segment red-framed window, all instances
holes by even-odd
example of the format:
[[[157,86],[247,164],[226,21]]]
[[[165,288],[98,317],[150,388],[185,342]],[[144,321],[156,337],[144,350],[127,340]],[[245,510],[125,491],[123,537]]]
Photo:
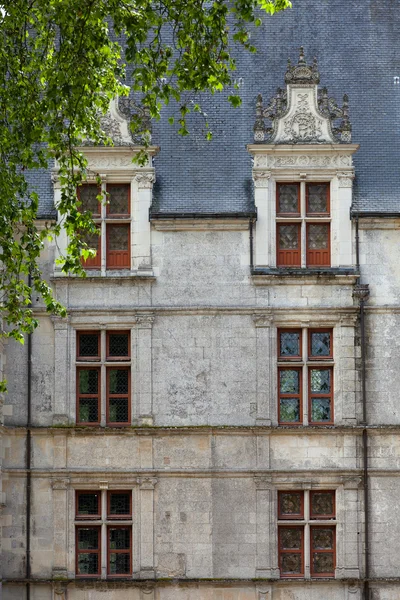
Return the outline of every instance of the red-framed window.
[[[106,188],[107,196],[107,202],[106,211],[107,217],[122,218],[128,218],[130,214],[130,184],[121,184],[118,183],[114,184],[107,184]]]
[[[278,530],[279,550],[279,565],[281,577],[290,578],[304,576],[304,527],[298,526],[279,526]]]
[[[130,224],[121,223],[115,224],[109,221],[113,219],[129,219],[130,215],[130,184],[107,184],[107,203],[106,216],[107,220],[106,227],[106,266],[111,269],[130,268]]]
[[[128,526],[113,525],[107,527],[108,575],[111,577],[125,577],[131,574],[132,570],[132,529]]]
[[[114,519],[119,519],[124,520],[132,518],[132,491],[127,491],[113,490],[107,492],[107,518],[111,520]]]
[[[306,223],[306,230],[307,247],[306,252],[306,263],[308,267],[313,267],[318,266],[325,267],[329,267],[331,263],[330,240],[330,223]]]
[[[314,217],[318,216],[325,217],[330,217],[330,183],[325,183],[314,182],[310,183],[306,183],[306,215],[310,217]]]
[[[91,577],[95,578],[101,576],[101,547],[100,534],[101,530],[100,526],[76,526],[76,573],[77,577]]]
[[[107,332],[106,339],[106,348],[107,353],[106,357],[107,361],[121,361],[130,360],[130,331],[117,331],[111,330]]]
[[[130,367],[107,367],[107,405],[106,410],[107,420],[107,424],[115,426],[129,425],[131,418],[130,395]]]
[[[301,267],[301,223],[285,222],[279,222],[277,225],[277,267]]]
[[[331,328],[327,329],[317,329],[313,328],[308,330],[308,360],[333,360],[333,332]]]
[[[283,361],[302,361],[302,330],[298,328],[294,329],[278,329],[278,360]]]
[[[335,490],[312,490],[310,493],[310,518],[315,520],[322,519],[334,519],[336,516],[336,511]]]
[[[283,520],[304,520],[304,491],[295,490],[278,491],[278,519]]]
[[[101,384],[100,379],[101,371],[100,367],[77,367],[77,396],[76,419],[78,424],[92,425],[96,425],[100,423],[100,405],[101,393],[100,395]]]
[[[332,526],[319,525],[310,527],[311,562],[311,577],[334,577],[336,565],[336,528]]]
[[[334,419],[333,408],[333,367],[310,367],[308,370],[309,380],[308,384],[309,394],[309,420],[311,424],[333,424]]]
[[[85,490],[81,491],[76,491],[75,497],[76,501],[76,514],[75,516],[77,520],[97,520],[101,518],[101,493],[98,491],[90,491]]]
[[[278,419],[280,424],[293,425],[301,425],[302,421],[302,371],[301,367],[278,367],[278,383],[279,397],[278,402],[279,412]]]
[[[87,259],[81,258],[81,262],[85,269],[99,269],[101,266],[101,233],[100,226],[98,226],[98,233],[89,233],[84,236],[84,240],[89,248],[96,250],[96,255]]]
[[[294,183],[277,183],[276,188],[276,214],[279,216],[300,216],[301,211],[300,208],[300,183],[296,182]]]
[[[76,346],[77,356],[77,360],[82,361],[100,361],[100,331],[77,331],[77,342]]]
[[[82,212],[90,211],[93,218],[100,218],[101,214],[101,203],[100,199],[101,195],[101,188],[96,184],[91,184],[85,183],[77,188],[77,197],[79,202],[81,203],[80,210]]]

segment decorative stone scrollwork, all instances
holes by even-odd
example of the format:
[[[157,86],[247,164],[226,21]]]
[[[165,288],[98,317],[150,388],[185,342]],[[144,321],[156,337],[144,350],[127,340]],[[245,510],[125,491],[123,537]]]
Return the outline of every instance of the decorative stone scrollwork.
[[[353,292],[353,298],[357,301],[367,301],[369,297],[370,294],[369,289],[369,285],[367,284],[358,284],[354,287]]]
[[[136,175],[135,180],[137,181],[139,189],[151,189],[153,185],[155,182],[155,173],[146,172],[145,173],[141,173]]]
[[[270,327],[273,321],[273,316],[270,314],[256,314],[254,315],[253,316],[253,321],[255,325],[255,327]]]
[[[350,172],[343,172],[337,174],[339,182],[339,187],[344,188],[351,188],[353,183],[354,175]]]
[[[56,478],[51,481],[52,489],[55,490],[67,490],[69,486],[70,480],[67,478]]]
[[[258,171],[253,171],[253,176],[254,184],[256,188],[263,188],[268,187],[269,180],[271,175],[270,172]]]
[[[154,490],[156,485],[158,481],[158,479],[154,477],[139,477],[141,478],[137,478],[137,482],[139,485],[140,489]]]
[[[53,591],[53,595],[55,599],[56,600],[64,600],[66,599],[67,587],[67,583],[65,582],[57,582],[54,584]]]
[[[271,489],[272,484],[272,480],[271,477],[265,476],[255,476],[254,479],[255,485],[257,490],[267,490]]]
[[[141,328],[151,328],[154,322],[155,318],[153,315],[140,315],[136,317],[136,321],[137,325]]]

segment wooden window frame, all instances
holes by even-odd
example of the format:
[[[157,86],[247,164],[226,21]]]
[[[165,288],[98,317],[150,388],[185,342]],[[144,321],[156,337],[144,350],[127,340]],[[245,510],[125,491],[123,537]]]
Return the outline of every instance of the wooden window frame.
[[[293,490],[289,489],[287,490],[282,490],[278,491],[278,520],[299,520],[304,521],[304,490]],[[298,515],[292,515],[294,514],[288,515],[281,512],[281,496],[284,494],[300,494],[301,498],[301,513]]]
[[[297,221],[290,221],[289,219],[286,221],[280,221],[276,223],[276,246],[277,268],[301,268],[302,247],[301,232],[301,222]],[[289,249],[291,250],[280,249],[279,244],[279,230],[281,226],[286,226],[289,225],[296,225],[298,232],[298,249]],[[292,259],[289,261],[291,255],[296,255],[296,260]],[[282,257],[290,257],[282,262]]]
[[[306,268],[331,268],[331,222],[312,222],[308,221],[306,224]],[[308,246],[308,237],[309,227],[314,225],[318,225],[319,226],[323,225],[327,227],[328,233],[327,249],[315,249],[311,250]],[[326,255],[326,260],[321,262],[314,262],[314,253],[321,252]]]
[[[106,361],[112,362],[115,361],[122,362],[131,360],[131,352],[130,341],[131,343],[130,334],[131,332],[128,330],[108,330],[106,333]],[[109,343],[109,339],[110,335],[114,335],[117,334],[127,334],[128,338],[128,356],[110,356]]]
[[[106,183],[106,193],[110,195],[110,191],[113,187],[122,186],[127,186],[127,203],[128,211],[125,213],[114,213],[110,212],[111,204],[109,203],[106,204],[106,218],[116,218],[120,219],[129,218],[131,214],[131,186],[129,183],[125,183],[121,182],[122,183]]]
[[[312,578],[335,578],[336,560],[336,525],[310,525],[310,573]],[[329,529],[333,531],[333,549],[326,550],[320,549],[315,550],[313,547],[313,530],[317,529]],[[324,553],[333,555],[333,571],[325,573],[316,573],[313,568],[314,563],[313,556],[316,553]]]
[[[278,328],[277,334],[278,338],[277,350],[278,356],[278,360],[284,362],[302,362],[302,328]],[[300,354],[295,356],[284,356],[280,354],[281,349],[281,345],[280,340],[281,333],[287,333],[285,332],[295,333],[299,333],[299,346]]]
[[[98,426],[101,421],[101,366],[78,366],[76,370],[76,424],[80,425],[89,426]],[[98,379],[98,394],[81,394],[79,388],[79,373],[84,370],[97,370],[99,374]],[[88,397],[89,398],[97,396],[98,404],[98,419],[96,422],[92,421],[80,421],[79,416],[80,398]]]
[[[286,365],[288,366],[279,366],[278,369],[278,421],[279,425],[283,425],[287,426],[298,427],[303,425],[303,393],[302,389],[303,373],[302,374],[303,369],[302,367],[292,366]],[[293,398],[298,396],[299,400],[299,414],[300,418],[299,422],[287,422],[281,420],[281,398]],[[291,393],[281,393],[280,386],[280,372],[284,370],[295,370],[299,372],[299,394]]]
[[[107,426],[112,426],[125,427],[131,425],[131,366],[110,366],[106,368],[106,422]],[[128,404],[128,418],[126,422],[115,422],[109,420],[109,401],[110,397],[124,397],[127,396]],[[128,370],[128,390],[127,394],[110,394],[109,389],[109,374],[111,370]]]
[[[107,577],[114,578],[126,578],[132,575],[132,525],[107,525]],[[129,551],[129,572],[122,574],[112,574],[110,571],[110,554],[128,554],[128,551],[124,549],[120,550],[110,549],[110,529],[124,529],[129,531],[129,540],[130,544]]]
[[[278,525],[278,560],[279,564],[280,576],[282,579],[299,578],[303,578],[305,574],[304,546],[305,530],[304,525]],[[291,574],[282,574],[281,567],[281,557],[285,554],[301,554],[301,573]],[[302,535],[301,542],[301,547],[299,550],[295,549],[282,549],[281,534],[284,529],[293,529],[300,530]]]
[[[310,365],[308,368],[308,399],[309,421],[309,425],[334,425],[334,393],[333,366],[324,366]],[[329,394],[311,391],[311,374],[312,370],[329,370],[331,373],[331,390]],[[315,397],[330,398],[331,413],[331,417],[330,421],[313,421],[311,417],[312,417],[312,399]]]
[[[107,520],[132,520],[132,490],[107,490]],[[126,495],[127,493],[129,496],[129,513],[122,515],[115,515],[111,514],[111,495]]]
[[[130,269],[131,263],[131,229],[130,222],[122,223],[106,222],[106,269],[111,270]],[[128,246],[127,250],[117,250],[109,251],[109,242],[110,228],[112,227],[123,227],[128,230]],[[111,260],[117,253],[126,253],[126,257],[124,257],[125,262],[120,265],[110,264]]]
[[[93,361],[100,362],[101,358],[101,342],[100,331],[96,330],[79,330],[75,333],[77,334],[76,339],[76,360],[82,362],[89,361],[87,362]],[[98,341],[98,346],[99,354],[96,356],[82,356],[79,354],[80,346],[80,339],[81,335],[97,335]]]
[[[94,269],[98,270],[101,269],[102,244],[101,224],[96,222],[96,226],[100,231],[98,238],[98,245],[96,253],[96,256],[85,259],[81,256],[81,263],[84,269]]]
[[[277,217],[285,217],[292,218],[301,216],[301,210],[300,187],[300,182],[276,182],[276,213]],[[297,186],[297,212],[289,213],[284,213],[279,211],[279,195],[280,187],[289,185]]]
[[[84,524],[75,526],[75,572],[77,578],[99,578],[101,575],[101,526],[83,525]],[[79,544],[78,531],[82,529],[86,529],[97,530],[98,536],[98,550],[79,550]],[[80,574],[78,571],[78,559],[80,554],[90,554],[88,553],[98,554],[98,572],[95,574]]]
[[[308,331],[308,357],[307,357],[309,361],[333,361],[333,328],[309,328]],[[311,339],[313,333],[330,333],[330,354],[327,356],[320,356],[312,355],[311,350],[312,352],[312,346]]]
[[[98,191],[97,195],[101,195],[102,191],[101,190],[101,185],[100,187],[97,183],[85,182],[81,184],[83,185],[78,186],[76,191],[78,200],[81,202],[81,188],[85,186],[91,186],[96,187]],[[99,212],[97,213],[92,213],[92,217],[94,220],[102,218],[101,217],[101,202],[98,202]]]
[[[311,218],[316,217],[330,217],[330,182],[324,181],[319,182],[306,182],[305,190],[306,196],[306,216]],[[309,188],[312,186],[316,186],[318,185],[327,185],[327,211],[318,213],[309,212]]]
[[[102,507],[101,506],[102,495],[100,490],[96,491],[92,490],[75,490],[75,519],[81,521],[96,520],[100,520],[102,512],[101,511]],[[98,499],[98,513],[95,515],[81,515],[78,513],[79,503],[79,495],[88,495],[90,494],[97,495]]]
[[[309,502],[310,510],[310,520],[327,520],[336,519],[336,490],[314,489],[316,490],[310,490],[310,504]],[[331,494],[333,498],[333,511],[331,514],[317,515],[313,514],[312,509],[312,498],[314,494],[323,494]]]

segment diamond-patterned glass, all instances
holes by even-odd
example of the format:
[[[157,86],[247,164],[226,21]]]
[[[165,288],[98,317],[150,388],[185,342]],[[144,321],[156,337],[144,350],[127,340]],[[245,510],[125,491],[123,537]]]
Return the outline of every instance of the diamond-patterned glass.
[[[124,574],[130,574],[130,554],[126,553],[110,553],[110,563],[109,567],[111,575]]]
[[[311,332],[311,355],[314,357],[325,357],[331,355],[331,332]]]
[[[100,215],[100,204],[97,198],[101,192],[96,184],[85,184],[79,187],[79,199],[81,203],[81,211],[90,211],[94,215]]]
[[[130,550],[130,534],[128,529],[116,528],[109,528],[110,550]]]
[[[278,213],[298,213],[299,211],[298,193],[299,189],[298,185],[290,184],[279,184],[278,187]]]
[[[280,332],[280,356],[285,357],[300,357],[300,332],[286,332]]]
[[[299,228],[297,224],[292,224],[282,225],[280,224],[278,229],[279,233],[279,250],[294,250],[299,248]]]
[[[99,252],[100,244],[100,233],[86,233],[82,236],[82,240],[86,243],[89,248],[96,250],[96,254],[97,253]]]
[[[328,213],[328,194],[329,184],[308,184],[308,204],[307,211],[309,214],[316,213]]]
[[[79,336],[79,357],[99,357],[99,337],[97,333],[95,334],[90,333],[86,334],[81,333]]]
[[[330,393],[331,389],[331,369],[311,369],[311,393],[321,393],[326,394]]]
[[[313,572],[317,574],[329,573],[333,573],[334,569],[334,560],[333,553],[313,553]]]
[[[302,562],[300,553],[290,554],[291,553],[286,553],[281,555],[281,569],[282,573],[289,574],[302,574]]]
[[[333,549],[334,545],[334,530],[332,529],[316,528],[312,528],[312,548],[315,550],[326,550]]]
[[[289,423],[290,422],[300,422],[300,402],[298,398],[280,398],[280,421]]]
[[[311,421],[316,422],[331,421],[331,402],[330,398],[312,398],[311,403]]]
[[[281,531],[281,549],[301,549],[302,545],[302,530],[298,529],[299,528],[294,529],[285,527]]]
[[[109,342],[109,357],[129,357],[129,333],[110,333],[108,338]]]
[[[108,237],[108,251],[124,251],[128,250],[129,234],[129,226],[121,225],[107,225]]]
[[[77,563],[78,561],[78,575],[94,575],[98,573],[99,569],[99,557],[97,553],[79,553]]]
[[[330,516],[334,514],[334,492],[312,492],[311,497],[311,511],[314,518],[322,518],[326,515]]]
[[[107,186],[107,200],[109,203],[107,209],[109,215],[128,215],[130,211],[129,210],[129,192],[130,188],[129,184],[115,184]]]
[[[98,408],[98,397],[92,398],[84,397],[86,398],[80,398],[79,403],[79,421],[82,422],[95,422],[95,423],[99,421]]]
[[[129,378],[129,373],[128,369],[109,369],[109,393],[114,394],[128,394]]]
[[[111,491],[109,502],[109,514],[113,516],[124,515],[130,515],[130,493],[112,493]]]
[[[294,394],[299,393],[299,371],[295,370],[283,369],[279,371],[280,385],[280,392],[286,394]]]
[[[95,515],[99,514],[99,493],[79,493],[77,499],[77,515],[82,516],[89,515],[87,516]]]
[[[97,529],[83,528],[78,528],[78,550],[97,550],[99,547],[98,542],[99,544],[99,537]]]
[[[79,369],[79,392],[82,394],[98,394],[98,385],[99,371],[96,369]]]
[[[298,516],[302,514],[302,494],[299,492],[280,492],[279,495],[280,511],[280,515],[289,517],[292,516]]]
[[[311,250],[319,250],[328,248],[328,239],[329,225],[325,224],[309,224],[307,228],[308,244],[308,248]]]
[[[109,421],[115,423],[121,423],[128,422],[129,415],[128,404],[128,398],[121,398],[113,397],[109,399]]]

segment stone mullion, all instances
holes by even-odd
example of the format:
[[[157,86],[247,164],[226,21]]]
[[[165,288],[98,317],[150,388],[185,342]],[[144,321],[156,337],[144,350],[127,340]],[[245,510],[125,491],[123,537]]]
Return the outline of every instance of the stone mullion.
[[[67,498],[69,479],[56,479],[52,481],[53,497],[54,542],[53,577],[62,577],[67,578],[68,570],[67,566],[68,556],[68,541],[67,537],[68,527],[68,507]]]
[[[139,487],[140,507],[139,506],[140,514],[140,578],[145,579],[151,579],[155,577],[154,554],[154,492],[157,479],[150,477],[138,478]]]

